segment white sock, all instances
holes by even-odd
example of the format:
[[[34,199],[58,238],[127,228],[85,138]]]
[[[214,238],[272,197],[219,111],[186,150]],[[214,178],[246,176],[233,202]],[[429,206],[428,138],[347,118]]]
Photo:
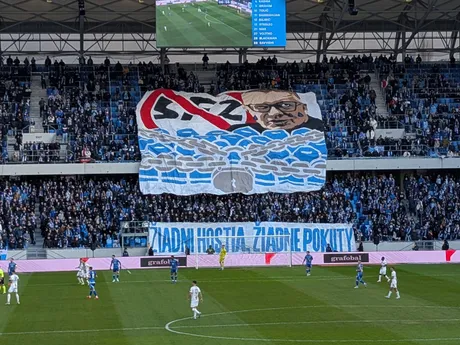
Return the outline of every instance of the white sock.
[[[388,293],[388,297],[391,297],[392,291],[389,291]]]
[[[194,314],[194,318],[196,318],[197,314],[197,312],[196,308],[192,308],[192,310]]]
[[[16,292],[16,300],[18,304],[20,303],[20,299],[18,294]]]
[[[200,315],[202,313],[196,309],[195,310],[198,315]]]
[[[385,277],[388,281],[389,279],[389,278],[386,274]]]
[[[396,293],[396,295],[399,299],[400,295],[399,291],[398,290]]]
[[[9,305],[11,297],[10,293],[8,293],[7,298],[7,302]]]

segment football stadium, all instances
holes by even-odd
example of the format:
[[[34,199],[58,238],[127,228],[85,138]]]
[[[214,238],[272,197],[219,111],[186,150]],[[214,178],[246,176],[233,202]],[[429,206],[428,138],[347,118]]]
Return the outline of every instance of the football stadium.
[[[307,344],[458,345],[460,341],[460,172],[460,4],[454,0],[195,0],[1,0],[0,43],[0,173],[0,344],[97,345]]]

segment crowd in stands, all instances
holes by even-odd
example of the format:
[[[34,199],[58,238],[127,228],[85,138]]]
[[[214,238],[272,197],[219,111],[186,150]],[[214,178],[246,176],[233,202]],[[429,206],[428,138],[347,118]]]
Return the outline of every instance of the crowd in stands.
[[[70,177],[5,179],[1,181],[1,237],[0,248],[22,248],[34,241],[33,230],[39,226],[44,240],[44,246],[50,248],[75,248],[94,244],[103,247],[109,243],[120,243],[119,233],[122,221],[187,222],[229,222],[264,221],[330,223],[353,223],[357,240],[373,240],[377,237],[382,241],[410,241],[422,239],[453,240],[460,238],[460,177],[452,175],[407,175],[401,178],[388,174],[377,175],[357,174],[332,174],[322,190],[310,193],[245,195],[237,194],[222,196],[205,195],[185,196],[164,195],[146,196],[140,193],[136,176],[121,177],[117,176],[85,178]],[[38,204],[38,214],[34,211]]]
[[[382,86],[385,90],[386,100],[389,107],[391,119],[400,123],[405,132],[413,135],[416,141],[428,148],[427,154],[435,156],[457,156],[460,152],[458,143],[460,139],[460,122],[458,118],[460,111],[460,90],[458,86],[460,81],[460,69],[456,69],[453,61],[449,67],[435,65],[423,66],[420,56],[418,56],[415,62],[410,57],[406,57],[404,64],[393,64],[381,66]]]
[[[7,135],[19,132],[30,124],[30,71],[40,71],[42,87],[47,88],[47,98],[40,101],[40,110],[45,130],[56,132],[68,153],[64,160],[69,162],[88,161],[132,161],[140,159],[136,137],[135,107],[145,92],[159,88],[168,88],[180,91],[219,93],[231,90],[244,90],[256,88],[284,89],[300,92],[315,92],[322,111],[330,156],[346,157],[415,156],[456,156],[460,151],[460,121],[457,116],[460,111],[460,72],[452,60],[450,67],[423,64],[422,57],[406,56],[403,63],[397,63],[394,56],[357,55],[350,57],[325,57],[317,62],[304,61],[280,64],[276,56],[261,59],[255,64],[232,65],[228,62],[218,67],[213,82],[205,88],[196,75],[179,64],[172,64],[166,55],[164,71],[154,62],[123,65],[119,62],[115,63],[108,58],[100,65],[95,65],[91,58],[81,58],[78,66],[69,66],[62,61],[46,59],[44,68],[36,65],[35,60],[12,58],[0,61],[0,94],[3,100],[0,110],[2,149],[2,162],[8,162]],[[406,130],[407,136],[399,138],[384,138],[376,135],[376,129],[389,121]],[[377,109],[376,98],[383,89],[389,109]],[[372,78],[381,82],[382,90],[372,88]],[[203,62],[206,68],[210,59],[207,55]]]

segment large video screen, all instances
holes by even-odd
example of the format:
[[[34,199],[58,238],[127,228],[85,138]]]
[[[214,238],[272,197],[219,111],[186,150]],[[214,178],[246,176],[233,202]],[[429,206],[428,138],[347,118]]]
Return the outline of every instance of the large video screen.
[[[156,0],[156,34],[157,46],[166,48],[227,47],[284,47],[286,43],[286,5],[285,0]]]

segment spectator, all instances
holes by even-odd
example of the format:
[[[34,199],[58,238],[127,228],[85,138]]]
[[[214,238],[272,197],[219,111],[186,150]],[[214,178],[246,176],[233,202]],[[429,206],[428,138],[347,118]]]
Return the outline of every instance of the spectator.
[[[215,251],[213,247],[212,246],[211,244],[206,251],[207,254],[210,255],[215,254]]]
[[[124,248],[124,250],[122,254],[123,257],[129,257],[129,252],[128,254],[127,248]]]
[[[446,251],[449,250],[449,244],[447,240],[444,240],[442,247],[442,250]]]

